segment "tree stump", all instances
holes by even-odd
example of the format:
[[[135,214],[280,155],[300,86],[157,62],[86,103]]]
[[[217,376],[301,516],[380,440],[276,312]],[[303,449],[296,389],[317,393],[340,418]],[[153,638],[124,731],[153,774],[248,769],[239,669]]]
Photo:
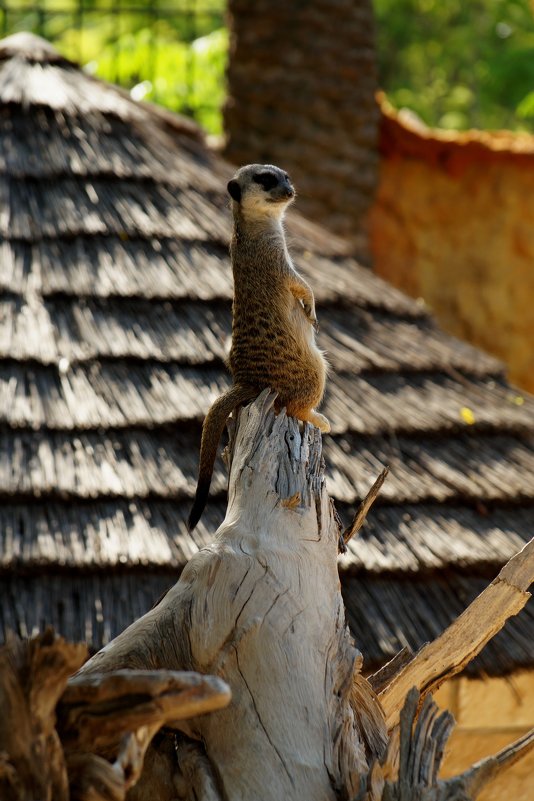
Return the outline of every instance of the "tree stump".
[[[373,691],[365,682],[358,689],[369,723],[369,735],[363,736],[353,710],[354,680],[362,661],[346,626],[337,565],[339,529],[325,485],[320,431],[307,423],[300,432],[298,421],[273,412],[274,395],[265,391],[255,403],[243,409],[229,447],[230,475],[227,514],[212,543],[190,560],[177,584],[152,611],[128,629],[87,664],[82,672],[126,667],[164,667],[213,674],[226,680],[232,691],[232,708],[187,723],[186,735],[201,740],[224,790],[223,798],[271,801],[287,798],[325,799],[353,798],[360,786],[360,776],[367,773],[369,758],[385,748],[385,724]]]

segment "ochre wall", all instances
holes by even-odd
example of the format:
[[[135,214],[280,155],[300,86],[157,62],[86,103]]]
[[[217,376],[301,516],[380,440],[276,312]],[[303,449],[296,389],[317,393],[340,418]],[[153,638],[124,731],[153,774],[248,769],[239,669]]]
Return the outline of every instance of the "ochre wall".
[[[390,110],[382,100],[380,184],[370,216],[371,251],[376,272],[411,295],[424,298],[447,331],[487,350],[506,362],[511,381],[534,392],[534,136],[479,132],[460,134],[432,131]]]
[[[452,712],[457,723],[446,752],[442,775],[446,777],[460,773],[482,758],[496,753],[534,727],[534,672],[525,671],[516,673],[508,679],[486,679],[482,680],[456,679],[446,683],[434,697],[439,706]],[[485,789],[476,801],[532,801],[534,797],[534,751],[510,768]]]

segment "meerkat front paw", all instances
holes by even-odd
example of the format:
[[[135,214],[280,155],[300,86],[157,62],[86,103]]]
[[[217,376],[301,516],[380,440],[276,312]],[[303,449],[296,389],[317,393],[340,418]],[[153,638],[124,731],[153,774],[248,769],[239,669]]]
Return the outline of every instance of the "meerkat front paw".
[[[319,329],[314,305],[309,304],[304,302],[303,307],[307,318],[316,331],[320,330]]]

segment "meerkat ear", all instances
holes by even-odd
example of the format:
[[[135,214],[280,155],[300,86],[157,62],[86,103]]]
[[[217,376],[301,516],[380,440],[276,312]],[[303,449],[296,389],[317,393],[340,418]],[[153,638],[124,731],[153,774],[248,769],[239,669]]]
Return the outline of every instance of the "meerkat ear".
[[[241,188],[237,180],[231,179],[227,185],[227,189],[232,199],[239,203],[241,199]]]

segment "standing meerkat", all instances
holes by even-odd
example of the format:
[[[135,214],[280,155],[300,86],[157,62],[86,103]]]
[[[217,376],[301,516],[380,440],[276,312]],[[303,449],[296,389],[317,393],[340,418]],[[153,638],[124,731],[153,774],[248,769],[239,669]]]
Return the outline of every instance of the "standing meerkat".
[[[315,343],[316,318],[314,297],[311,288],[295,269],[287,248],[282,222],[286,208],[294,200],[295,192],[287,173],[275,166],[252,164],[239,169],[227,187],[232,200],[234,224],[230,250],[234,281],[232,340],[229,363],[234,385],[214,402],[205,419],[202,432],[198,483],[192,509],[188,521],[189,531],[195,527],[206,504],[218,445],[228,417],[237,406],[252,400],[264,389],[269,387],[278,393],[276,408],[285,407],[288,415],[315,424],[323,433],[331,430],[328,420],[314,409],[323,397],[327,368],[324,356]]]

